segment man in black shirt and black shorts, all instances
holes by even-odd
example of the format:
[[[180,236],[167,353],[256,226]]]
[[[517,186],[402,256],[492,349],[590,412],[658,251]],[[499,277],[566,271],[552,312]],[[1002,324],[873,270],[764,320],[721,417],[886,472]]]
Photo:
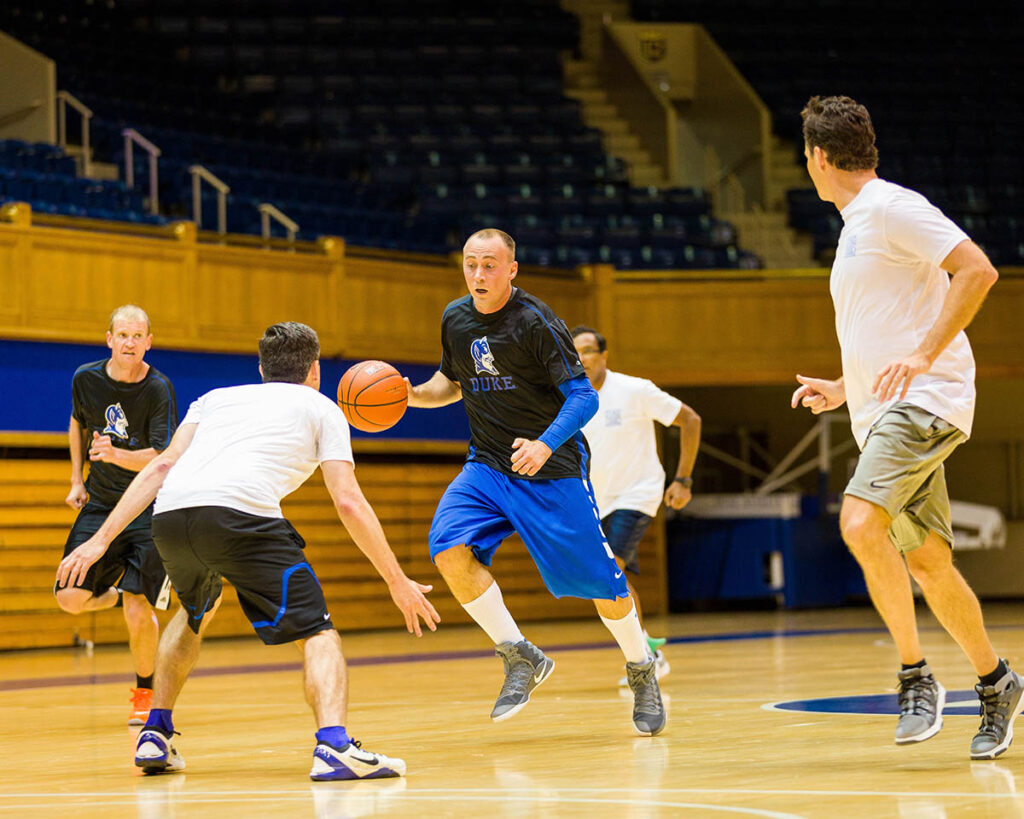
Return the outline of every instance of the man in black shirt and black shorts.
[[[507,676],[491,715],[493,721],[507,720],[525,706],[533,689],[548,677],[555,663],[524,637],[503,602],[501,591],[487,568],[504,538],[518,531],[550,591],[557,597],[570,596],[593,600],[602,619],[624,652],[628,679],[634,694],[633,725],[638,733],[651,736],[663,730],[666,718],[655,674],[655,661],[648,648],[627,585],[603,534],[589,479],[589,449],[580,429],[597,412],[598,396],[586,377],[566,325],[546,304],[512,285],[517,269],[513,237],[495,228],[473,233],[463,248],[463,274],[470,294],[450,303],[442,316],[442,357],[438,372],[426,383],[408,388],[410,406],[429,408],[464,400],[472,435],[466,464],[439,502],[429,536],[430,555],[459,603],[493,640]]]
[[[168,446],[178,423],[175,393],[168,378],[143,360],[152,345],[152,336],[148,314],[133,304],[114,309],[106,336],[111,358],[85,364],[75,372],[72,383],[73,408],[69,428],[69,443],[72,466],[71,489],[65,503],[80,511],[63,550],[65,557],[98,530],[137,472]],[[76,586],[54,589],[59,607],[72,614],[109,608],[122,602],[136,674],[136,686],[132,690],[129,724],[144,725],[152,698],[152,679],[159,627],[153,608],[167,609],[171,589],[151,535],[152,508],[147,508],[134,520]],[[88,479],[82,480],[86,456],[90,462]]]

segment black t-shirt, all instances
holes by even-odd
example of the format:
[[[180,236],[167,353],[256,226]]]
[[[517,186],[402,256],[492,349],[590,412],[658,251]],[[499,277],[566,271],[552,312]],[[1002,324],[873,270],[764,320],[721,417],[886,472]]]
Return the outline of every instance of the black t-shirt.
[[[144,380],[136,383],[119,382],[111,378],[106,371],[107,359],[83,365],[76,370],[72,382],[73,416],[86,433],[87,449],[93,432],[110,436],[113,447],[131,450],[154,448],[161,451],[167,447],[178,424],[176,397],[170,380],[151,365]],[[97,461],[91,463],[86,485],[91,503],[112,508],[137,473],[109,463]]]
[[[482,315],[475,308],[470,294],[447,305],[442,318],[442,358],[439,370],[452,381],[459,383],[470,425],[471,441],[467,460],[482,462],[513,477],[527,478],[511,471],[512,442],[517,438],[536,440],[554,420],[565,400],[558,385],[584,373],[566,324],[546,304],[516,287],[508,303],[495,313]],[[589,477],[589,450],[582,433],[578,433],[554,451],[534,479]]]

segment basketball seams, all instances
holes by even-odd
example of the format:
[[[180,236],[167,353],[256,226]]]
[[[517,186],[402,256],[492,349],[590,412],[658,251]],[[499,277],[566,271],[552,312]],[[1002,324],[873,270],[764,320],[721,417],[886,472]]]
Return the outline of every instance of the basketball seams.
[[[359,429],[370,432],[382,431],[393,426],[398,421],[379,421],[374,417],[368,417],[368,414],[386,413],[389,407],[397,411],[401,407],[398,418],[403,414],[408,401],[403,377],[391,364],[377,360],[367,360],[354,365],[345,373],[339,386],[338,403],[352,425]],[[377,403],[364,403],[363,396],[380,399],[367,394],[375,390],[379,390],[385,393],[392,391],[401,396],[396,399]],[[373,380],[365,384],[357,384],[367,369],[376,366],[382,366],[386,369],[378,376],[369,375]],[[388,384],[389,379],[398,379],[393,386]]]

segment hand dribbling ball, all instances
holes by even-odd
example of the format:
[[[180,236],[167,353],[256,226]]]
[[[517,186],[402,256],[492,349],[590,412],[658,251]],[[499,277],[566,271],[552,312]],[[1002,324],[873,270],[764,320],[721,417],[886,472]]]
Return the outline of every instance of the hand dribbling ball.
[[[337,402],[351,426],[365,432],[379,432],[394,426],[403,416],[407,406],[408,396],[405,380],[391,364],[377,360],[366,360],[358,363],[349,368],[342,377],[338,385]]]

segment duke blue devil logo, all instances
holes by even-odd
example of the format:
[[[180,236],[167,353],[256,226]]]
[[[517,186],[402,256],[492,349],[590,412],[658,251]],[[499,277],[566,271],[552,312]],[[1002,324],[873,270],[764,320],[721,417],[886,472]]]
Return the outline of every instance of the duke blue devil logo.
[[[105,413],[105,417],[107,424],[101,434],[111,434],[119,438],[124,439],[128,439],[127,428],[128,424],[126,416],[120,404],[120,403],[107,406]]]
[[[500,375],[494,363],[494,357],[489,347],[487,336],[472,341],[471,346],[471,351],[475,364],[475,373],[485,373],[496,376]]]

